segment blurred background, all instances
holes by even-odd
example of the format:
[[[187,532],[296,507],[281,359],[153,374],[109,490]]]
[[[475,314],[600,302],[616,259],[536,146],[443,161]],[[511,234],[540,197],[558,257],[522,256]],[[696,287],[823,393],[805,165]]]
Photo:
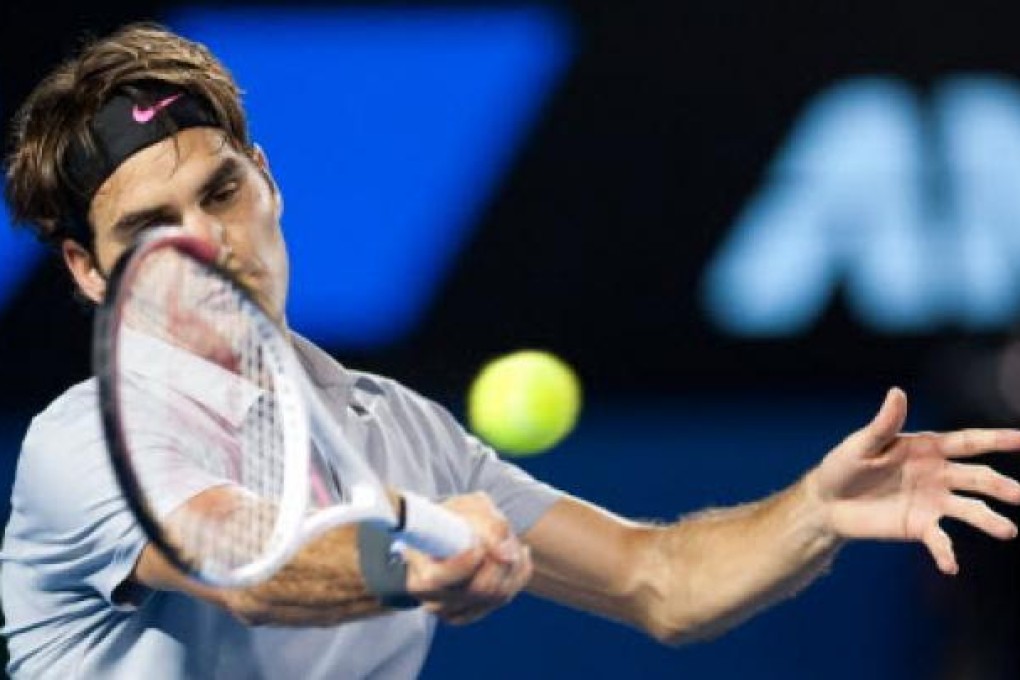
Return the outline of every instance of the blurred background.
[[[1020,346],[1011,342],[1020,304],[1020,124],[1020,9],[1011,3],[926,1],[834,3],[668,1],[508,3],[179,3],[150,0],[75,2],[7,0],[0,7],[0,118],[6,124],[29,89],[88,34],[101,35],[130,20],[155,19],[209,45],[232,68],[245,90],[252,125],[287,199],[284,225],[292,255],[291,322],[347,365],[391,375],[463,414],[463,394],[482,362],[521,346],[553,350],[575,365],[587,386],[587,401],[579,427],[561,447],[521,464],[554,485],[632,517],[669,519],[701,508],[750,500],[784,487],[872,414],[889,384],[903,385],[912,397],[911,429],[1020,423]],[[1016,551],[951,525],[963,571],[956,579],[941,578],[918,546],[852,545],[814,587],[718,640],[672,651],[628,629],[525,597],[476,626],[441,629],[424,677],[953,678],[1017,678],[1018,589]],[[29,417],[89,372],[90,314],[74,302],[58,261],[7,225],[0,209],[0,412],[0,497],[5,498]]]

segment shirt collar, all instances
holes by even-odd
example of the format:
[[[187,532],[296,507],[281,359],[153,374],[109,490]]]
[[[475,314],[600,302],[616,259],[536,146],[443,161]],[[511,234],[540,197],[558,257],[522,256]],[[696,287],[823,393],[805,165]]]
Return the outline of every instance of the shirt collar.
[[[326,389],[333,388],[339,388],[342,393],[349,393],[354,383],[354,378],[349,371],[331,356],[308,340],[296,333],[291,332],[290,336],[298,358],[306,373],[317,387]]]

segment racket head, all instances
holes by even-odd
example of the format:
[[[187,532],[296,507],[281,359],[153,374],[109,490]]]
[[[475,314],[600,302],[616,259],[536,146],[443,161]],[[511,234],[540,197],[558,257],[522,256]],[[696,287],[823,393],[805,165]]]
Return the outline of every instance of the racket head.
[[[155,229],[120,258],[110,278],[106,296],[96,315],[92,358],[98,381],[103,427],[113,468],[127,503],[148,538],[173,565],[191,577],[211,585],[233,587],[259,582],[274,573],[293,553],[309,502],[309,448],[308,419],[285,336],[242,284],[218,264],[221,248],[176,228]]]

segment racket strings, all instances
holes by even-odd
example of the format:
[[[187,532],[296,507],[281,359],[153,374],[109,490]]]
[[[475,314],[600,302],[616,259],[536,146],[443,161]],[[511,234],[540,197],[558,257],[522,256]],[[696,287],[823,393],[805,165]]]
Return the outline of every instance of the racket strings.
[[[187,561],[206,573],[232,571],[256,560],[273,548],[284,484],[286,449],[284,439],[285,422],[277,392],[279,361],[263,338],[258,322],[263,319],[237,285],[213,269],[173,248],[160,248],[141,261],[124,308],[124,325],[155,340],[162,351],[146,357],[146,367],[121,366],[120,371],[130,372],[139,368],[147,378],[146,398],[124,409],[126,437],[160,428],[167,430],[157,447],[141,434],[136,435],[132,462],[141,487],[156,515],[169,511],[162,497],[193,494],[196,489],[208,489],[215,499],[208,502],[186,502],[167,517],[158,517]]]

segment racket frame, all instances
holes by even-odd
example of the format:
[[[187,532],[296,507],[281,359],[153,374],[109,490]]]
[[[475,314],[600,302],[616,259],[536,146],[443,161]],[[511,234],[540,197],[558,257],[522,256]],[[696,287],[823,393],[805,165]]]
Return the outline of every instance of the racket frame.
[[[112,273],[106,297],[97,311],[93,349],[93,360],[99,384],[102,420],[114,472],[128,505],[147,537],[176,568],[204,584],[222,587],[241,587],[265,581],[293,556],[305,542],[337,525],[358,521],[376,521],[392,527],[397,520],[382,490],[366,480],[375,480],[367,468],[357,470],[361,480],[351,486],[351,504],[331,506],[306,518],[309,504],[310,446],[308,402],[324,408],[313,392],[282,333],[243,285],[217,264],[219,249],[209,242],[186,234],[177,227],[155,228],[122,255]],[[120,355],[121,339],[118,330],[123,320],[122,292],[128,294],[132,281],[149,256],[164,248],[176,248],[228,280],[242,296],[242,304],[250,307],[259,341],[268,351],[280,417],[288,424],[282,428],[284,458],[283,489],[268,549],[255,560],[230,570],[213,570],[195,563],[179,551],[162,523],[156,519],[131,460],[132,453],[121,415]],[[320,411],[317,418],[332,417]]]
[[[416,494],[404,493],[408,526],[397,526],[398,518],[380,481],[348,440],[317,394],[282,330],[245,287],[218,262],[222,251],[213,243],[186,233],[180,226],[151,229],[119,259],[110,276],[106,297],[98,308],[93,339],[93,360],[99,386],[102,421],[113,469],[129,507],[147,537],[175,567],[197,581],[220,587],[243,587],[267,580],[311,539],[337,526],[359,522],[373,522],[394,531],[399,543],[443,558],[470,547],[476,540],[466,521]],[[156,250],[168,247],[175,248],[205,265],[236,287],[245,305],[250,304],[261,341],[273,351],[275,380],[290,426],[284,429],[285,464],[280,509],[270,542],[273,547],[257,559],[241,567],[224,571],[204,569],[182,555],[147,505],[144,492],[130,461],[131,453],[120,415],[119,352],[118,329],[122,321],[121,297],[146,258]],[[311,443],[315,442],[320,455],[333,450],[338,456],[321,455],[326,465],[332,465],[342,478],[349,480],[347,501],[309,514]]]

